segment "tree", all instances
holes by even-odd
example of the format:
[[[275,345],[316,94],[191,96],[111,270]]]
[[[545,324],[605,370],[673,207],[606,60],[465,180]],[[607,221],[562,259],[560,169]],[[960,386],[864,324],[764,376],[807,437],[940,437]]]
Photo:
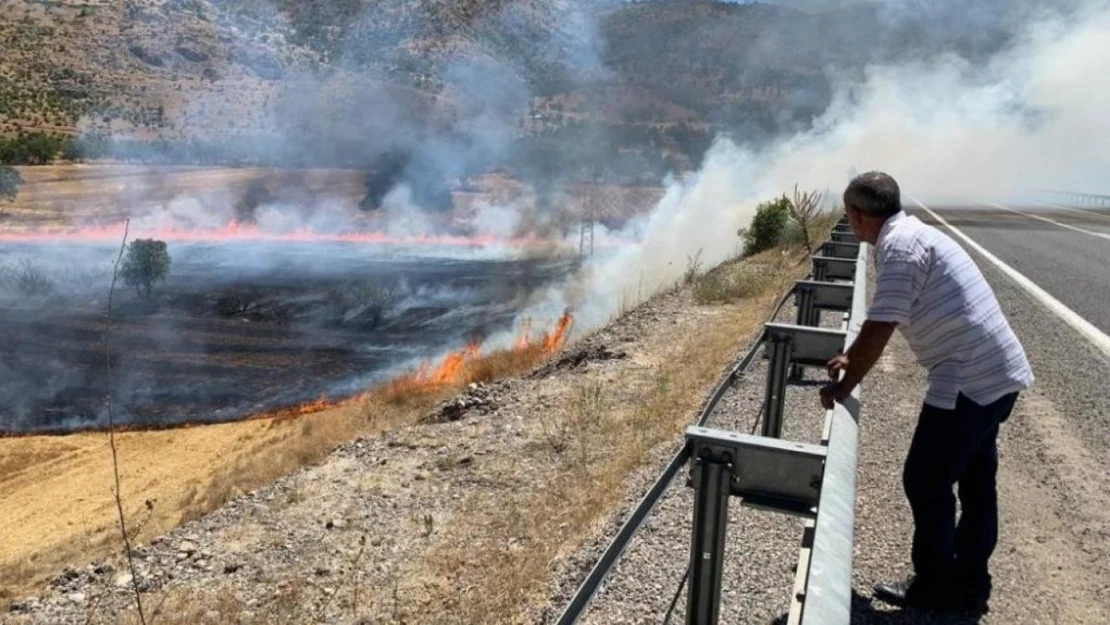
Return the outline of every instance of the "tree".
[[[0,199],[10,200],[14,200],[23,181],[18,171],[8,165],[0,165]]]
[[[121,270],[121,276],[126,284],[135,288],[138,295],[148,299],[151,294],[153,284],[158,281],[163,281],[169,273],[171,260],[165,242],[151,239],[138,239],[129,244]]]
[[[824,199],[824,194],[815,191],[799,193],[797,185],[795,185],[793,199],[787,202],[790,215],[800,228],[807,254],[813,252],[812,241],[812,227],[819,216]],[[787,200],[784,194],[783,201]]]

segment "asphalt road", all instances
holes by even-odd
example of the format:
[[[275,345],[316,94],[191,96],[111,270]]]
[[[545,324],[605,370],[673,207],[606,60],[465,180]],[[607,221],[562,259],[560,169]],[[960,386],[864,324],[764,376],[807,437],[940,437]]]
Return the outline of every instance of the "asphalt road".
[[[930,207],[935,213],[1103,332],[1110,333],[1110,211],[1020,206]],[[1110,458],[1110,359],[984,257],[971,250],[972,255],[994,289],[1005,314],[1025,348],[1037,379],[1035,386],[1055,403],[1095,457]],[[927,212],[910,208],[910,213],[933,225],[939,225]],[[942,225],[942,232],[952,233]]]
[[[1006,263],[1021,273],[1105,333],[1110,333],[1110,308],[1105,301],[1110,289],[1110,210],[1020,205],[981,205],[962,207],[929,207],[951,224]],[[911,209],[911,213],[935,225],[935,220],[924,211]]]

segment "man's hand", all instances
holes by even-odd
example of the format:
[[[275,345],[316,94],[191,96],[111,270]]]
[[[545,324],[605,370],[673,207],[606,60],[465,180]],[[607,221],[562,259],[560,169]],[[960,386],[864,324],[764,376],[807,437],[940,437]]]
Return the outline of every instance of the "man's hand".
[[[820,389],[820,395],[821,403],[824,409],[828,410],[833,408],[836,401],[840,400],[849,395],[838,381],[824,386]]]
[[[827,370],[829,378],[833,380],[839,380],[839,372],[848,370],[849,364],[849,360],[847,354],[839,354],[827,362]]]
[[[845,399],[859,383],[879,358],[895,328],[895,323],[867,320],[862,324],[859,334],[845,352],[834,357],[827,364],[828,375],[834,382],[823,388],[820,393],[822,405],[827,409],[831,409],[835,401]]]

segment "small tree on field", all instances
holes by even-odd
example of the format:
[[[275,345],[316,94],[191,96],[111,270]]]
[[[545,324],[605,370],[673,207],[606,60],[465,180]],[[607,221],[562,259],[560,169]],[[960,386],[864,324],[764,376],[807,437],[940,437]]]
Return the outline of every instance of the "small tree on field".
[[[0,199],[9,200],[14,200],[23,181],[18,171],[8,165],[0,165]]]
[[[165,242],[151,239],[137,239],[129,244],[121,269],[120,274],[125,283],[135,288],[137,294],[145,298],[149,298],[154,283],[165,279],[169,272],[171,260]]]

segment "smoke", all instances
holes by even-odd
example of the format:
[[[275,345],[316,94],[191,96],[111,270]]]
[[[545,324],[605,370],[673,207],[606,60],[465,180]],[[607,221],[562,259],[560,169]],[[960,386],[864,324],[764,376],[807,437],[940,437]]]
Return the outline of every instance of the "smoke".
[[[209,271],[222,283],[262,275],[283,287],[321,275],[373,279],[388,276],[401,295],[393,312],[382,313],[388,331],[361,347],[365,357],[339,373],[317,362],[319,379],[364,380],[400,353],[406,358],[479,336],[491,347],[510,344],[528,317],[538,329],[572,307],[579,333],[681,279],[695,257],[706,268],[739,253],[738,231],[748,225],[758,204],[795,186],[829,191],[835,200],[853,172],[881,169],[894,175],[906,193],[932,202],[1017,197],[1038,186],[1096,191],[1107,173],[1110,90],[1097,78],[1110,63],[1110,11],[1105,2],[1055,3],[1053,12],[1033,3],[956,3],[922,3],[890,0],[836,15],[836,40],[815,43],[800,37],[763,45],[757,51],[768,59],[795,43],[825,68],[812,97],[785,101],[820,111],[813,119],[783,113],[793,131],[770,138],[720,132],[694,172],[671,172],[656,205],[618,228],[595,227],[598,252],[567,278],[566,266],[530,262],[497,264],[520,254],[510,247],[492,247],[473,253],[411,255],[413,250],[354,251],[341,247],[295,251],[287,246],[171,248],[177,266],[195,271],[170,279],[197,282]],[[128,209],[138,232],[168,227],[220,228],[232,221],[250,221],[266,232],[342,233],[370,229],[401,237],[417,237],[462,227],[472,234],[508,238],[536,232],[574,249],[578,232],[545,221],[538,199],[561,197],[542,186],[519,199],[483,202],[463,223],[443,211],[444,192],[461,179],[514,157],[520,114],[537,93],[608,78],[602,29],[580,8],[560,13],[560,26],[537,39],[529,63],[552,70],[553,84],[539,86],[525,78],[535,72],[496,55],[470,55],[447,63],[442,85],[427,91],[387,84],[349,71],[285,73],[286,80],[251,122],[273,134],[233,133],[231,142],[246,152],[269,151],[289,164],[345,163],[370,170],[364,206],[338,192],[293,196],[256,186],[244,196],[224,190],[152,200],[148,189],[134,188]],[[224,117],[243,114],[225,99],[232,78],[192,97],[188,125],[215,141]],[[279,341],[267,336],[257,339],[293,352],[306,343],[337,345],[352,339],[335,328],[303,323]],[[521,9],[508,2],[507,8],[476,19],[519,39],[536,32]],[[22,363],[0,359],[0,391],[24,402],[32,379],[17,375]],[[155,397],[157,385],[139,372],[122,380],[125,392],[139,401]],[[562,173],[540,154],[519,166],[544,183]],[[55,393],[85,385],[80,373],[56,367]],[[283,294],[293,305],[327,310],[319,294]],[[150,335],[170,337],[181,328],[159,319]],[[366,307],[346,298],[342,319]],[[606,152],[582,150],[593,167]],[[153,345],[181,350],[184,343],[156,340]],[[353,291],[347,283],[326,285],[342,295]],[[208,384],[214,376],[198,366],[196,379]],[[460,273],[455,265],[477,261],[480,266]],[[102,250],[95,263],[104,268],[111,250]],[[230,391],[218,404],[237,406]],[[283,392],[311,393],[306,384]],[[58,262],[78,258],[67,248]]]
[[[698,172],[668,181],[666,194],[649,216],[629,226],[635,229],[638,243],[589,264],[578,281],[562,291],[547,293],[537,308],[550,311],[565,305],[578,305],[589,323],[602,322],[618,309],[680,279],[696,255],[709,267],[737,253],[737,230],[748,225],[758,202],[770,199],[795,186],[830,191],[834,202],[853,174],[876,168],[894,175],[905,193],[929,201],[959,202],[1020,198],[1037,188],[1094,190],[1105,183],[1110,144],[1099,139],[1110,133],[1110,90],[1097,78],[1110,62],[1110,10],[1105,2],[1090,2],[1074,12],[1036,12],[1037,18],[1015,26],[1010,43],[983,59],[974,59],[949,51],[918,62],[866,65],[860,79],[848,74],[835,80],[832,102],[809,128],[758,147],[719,135]],[[916,13],[915,18],[944,27],[957,9],[955,3],[944,3],[944,11],[934,8],[935,15]],[[888,18],[906,20],[910,2],[885,2]]]

